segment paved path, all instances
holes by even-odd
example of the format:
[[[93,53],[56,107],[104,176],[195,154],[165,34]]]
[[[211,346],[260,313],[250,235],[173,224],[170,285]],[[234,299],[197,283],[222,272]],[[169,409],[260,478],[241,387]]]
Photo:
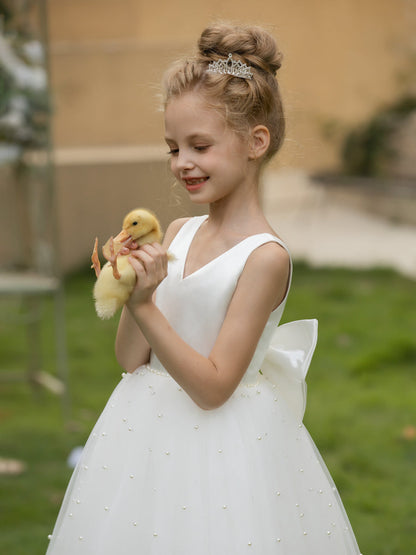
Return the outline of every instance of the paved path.
[[[288,245],[294,258],[301,259],[315,266],[341,266],[353,268],[390,267],[409,277],[416,279],[416,226],[395,224],[383,218],[372,215],[328,198],[323,187],[315,184],[302,171],[282,171],[278,173],[270,173],[265,176],[264,191],[264,208],[269,221],[276,231]]]

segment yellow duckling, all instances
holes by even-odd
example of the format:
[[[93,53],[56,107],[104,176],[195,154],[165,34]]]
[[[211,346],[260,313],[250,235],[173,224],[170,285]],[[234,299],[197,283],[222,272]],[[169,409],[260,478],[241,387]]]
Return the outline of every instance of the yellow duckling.
[[[94,248],[91,259],[97,278],[93,292],[95,303],[96,312],[101,319],[110,319],[118,309],[122,307],[128,299],[136,283],[136,274],[128,259],[128,255],[119,254],[122,248],[127,247],[134,242],[139,247],[147,243],[160,242],[162,238],[162,231],[158,219],[150,210],[139,208],[128,213],[123,222],[122,230],[115,238],[111,237],[103,247],[103,253],[108,262],[101,268],[98,256],[98,239],[95,240]]]

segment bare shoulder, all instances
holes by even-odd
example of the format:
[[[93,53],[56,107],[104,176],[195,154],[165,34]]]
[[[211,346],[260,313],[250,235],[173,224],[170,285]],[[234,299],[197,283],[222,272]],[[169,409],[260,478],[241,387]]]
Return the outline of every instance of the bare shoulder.
[[[180,218],[175,220],[170,223],[165,233],[165,235],[163,241],[163,247],[168,248],[174,238],[185,223],[191,219],[192,218]]]
[[[271,241],[258,247],[252,252],[247,261],[247,267],[262,272],[270,273],[273,275],[279,274],[280,275],[288,274],[290,266],[290,257],[288,251],[278,243]]]
[[[276,308],[284,298],[288,288],[290,273],[290,256],[286,249],[277,243],[273,242],[269,242],[258,247],[249,256],[240,280],[240,284],[247,290],[253,290],[253,284],[256,284],[256,290],[259,296],[268,299],[271,309]]]

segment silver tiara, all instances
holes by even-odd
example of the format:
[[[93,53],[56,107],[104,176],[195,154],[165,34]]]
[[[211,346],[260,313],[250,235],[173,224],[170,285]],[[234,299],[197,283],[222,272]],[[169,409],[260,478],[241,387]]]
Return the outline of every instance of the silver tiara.
[[[250,66],[244,63],[239,60],[234,60],[232,55],[233,54],[229,53],[227,58],[220,59],[216,61],[210,63],[207,70],[209,73],[228,74],[237,77],[247,79],[252,79],[253,75]]]

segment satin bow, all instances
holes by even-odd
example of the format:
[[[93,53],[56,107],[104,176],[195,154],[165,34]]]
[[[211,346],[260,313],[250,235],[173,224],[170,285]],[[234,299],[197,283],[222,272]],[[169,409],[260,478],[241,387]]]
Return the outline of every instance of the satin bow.
[[[305,379],[317,342],[318,323],[317,319],[310,319],[291,322],[278,326],[273,336],[261,368],[262,374],[277,387],[280,394],[284,399],[297,420],[301,422],[303,418],[306,406],[306,392],[307,388]]]

